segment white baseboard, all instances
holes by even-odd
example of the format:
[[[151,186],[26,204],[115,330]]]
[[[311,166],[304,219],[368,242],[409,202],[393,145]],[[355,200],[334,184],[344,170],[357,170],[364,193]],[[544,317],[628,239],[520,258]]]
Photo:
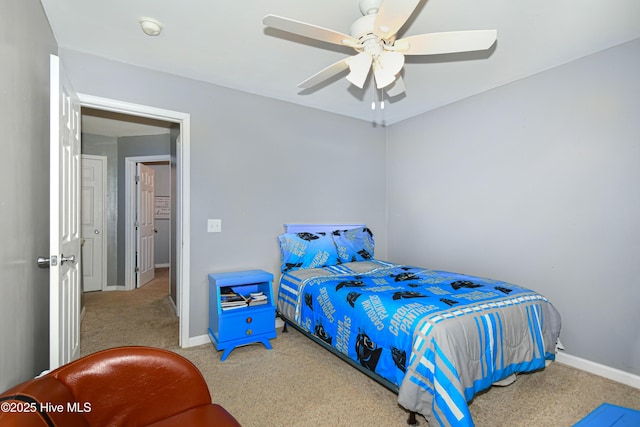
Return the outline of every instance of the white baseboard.
[[[635,388],[640,389],[640,376],[634,374],[594,362],[574,356],[562,351],[558,351],[556,354],[556,361],[563,364],[597,375],[610,379],[614,381],[628,385]]]
[[[211,340],[207,334],[203,335],[202,335],[194,337],[190,337],[186,345],[183,346],[183,348],[193,347],[198,346],[205,344],[210,344]]]
[[[158,263],[160,264],[156,264],[155,263],[154,268],[166,268],[170,267],[170,263]]]
[[[177,317],[180,317],[178,311],[178,309],[173,299],[169,294],[167,297],[167,298]]]

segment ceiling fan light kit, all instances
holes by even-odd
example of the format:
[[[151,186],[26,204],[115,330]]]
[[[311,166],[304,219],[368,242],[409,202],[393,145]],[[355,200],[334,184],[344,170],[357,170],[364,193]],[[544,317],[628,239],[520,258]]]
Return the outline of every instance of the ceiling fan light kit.
[[[405,89],[400,72],[404,68],[404,55],[428,55],[487,50],[494,44],[497,38],[497,30],[482,30],[447,32],[416,35],[395,40],[397,34],[414,12],[421,0],[360,0],[359,7],[363,16],[355,21],[351,26],[349,35],[322,27],[271,14],[264,17],[263,22],[266,26],[324,42],[353,48],[357,54],[334,63],[299,84],[299,88],[308,89],[327,80],[348,68],[350,71],[346,78],[351,84],[363,89],[372,68],[376,87],[386,91],[387,96],[393,97],[404,93]]]

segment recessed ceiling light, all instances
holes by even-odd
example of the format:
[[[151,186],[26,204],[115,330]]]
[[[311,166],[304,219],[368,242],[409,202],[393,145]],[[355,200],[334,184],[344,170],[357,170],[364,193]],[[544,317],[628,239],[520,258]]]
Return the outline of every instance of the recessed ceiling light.
[[[144,33],[150,36],[158,36],[161,32],[163,28],[162,24],[154,18],[146,17],[142,17],[138,20]]]

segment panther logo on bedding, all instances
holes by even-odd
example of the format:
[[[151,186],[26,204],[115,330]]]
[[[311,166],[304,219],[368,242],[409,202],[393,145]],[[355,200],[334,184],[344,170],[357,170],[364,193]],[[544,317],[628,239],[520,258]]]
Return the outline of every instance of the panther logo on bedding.
[[[308,306],[313,312],[313,298],[311,294],[307,293],[305,293],[304,296],[305,305]]]
[[[413,291],[399,291],[394,293],[392,299],[395,300],[403,299],[428,297],[429,296]]]
[[[440,301],[446,304],[451,307],[452,306],[459,303],[458,301],[453,300],[446,298],[441,298]]]
[[[396,275],[391,274],[390,277],[393,277],[395,282],[404,281],[415,280],[419,280],[419,277],[414,274],[415,273],[406,272],[405,273],[401,273]]]
[[[362,294],[354,291],[350,292],[349,292],[346,298],[346,300],[351,307],[354,308],[355,308],[355,303],[359,296],[360,297],[361,295]]]
[[[323,341],[329,344],[332,344],[332,337],[327,334],[323,326],[319,323],[315,325],[314,331],[314,335],[321,339]]]
[[[303,263],[302,262],[300,263],[285,263],[285,267],[283,271],[286,272],[296,269],[297,269],[301,267]]]
[[[336,236],[339,236],[343,234],[344,233],[346,233],[350,230],[345,229],[343,230],[336,230],[332,231],[332,234]],[[365,227],[361,230],[365,233],[369,234],[370,237],[373,238],[373,234],[372,232],[369,228]]]
[[[406,351],[393,347],[391,347],[392,358],[396,367],[397,367],[404,373],[406,373]]]
[[[368,260],[372,258],[371,254],[367,251],[364,249],[361,250],[357,252],[363,259]],[[353,262],[354,261],[356,261],[354,256]]]
[[[319,236],[315,234],[306,232],[300,232],[302,233],[297,233],[298,237],[299,237],[304,240],[309,241],[315,240],[319,239]],[[320,234],[324,235],[324,233],[317,233]]]
[[[459,290],[461,288],[476,288],[484,286],[470,281],[463,280],[459,280],[461,281],[455,281],[451,283],[452,288],[455,290]]]
[[[356,352],[358,360],[362,366],[371,370],[371,371],[375,371],[383,348],[378,348],[376,344],[369,338],[367,334],[363,332],[359,332],[356,339]]]
[[[352,280],[350,281],[345,281],[341,282],[336,285],[336,292],[344,287],[362,287],[366,286],[362,281],[358,280]]]

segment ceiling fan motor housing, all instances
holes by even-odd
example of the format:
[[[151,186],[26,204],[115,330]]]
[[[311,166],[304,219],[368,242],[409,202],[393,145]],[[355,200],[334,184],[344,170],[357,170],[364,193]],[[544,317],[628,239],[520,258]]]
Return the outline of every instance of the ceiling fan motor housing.
[[[350,35],[356,39],[363,45],[366,40],[377,37],[373,33],[373,29],[375,22],[376,14],[362,16],[358,19],[351,25],[350,30]]]
[[[382,3],[382,0],[360,0],[359,5],[360,10],[363,15],[376,14]]]

